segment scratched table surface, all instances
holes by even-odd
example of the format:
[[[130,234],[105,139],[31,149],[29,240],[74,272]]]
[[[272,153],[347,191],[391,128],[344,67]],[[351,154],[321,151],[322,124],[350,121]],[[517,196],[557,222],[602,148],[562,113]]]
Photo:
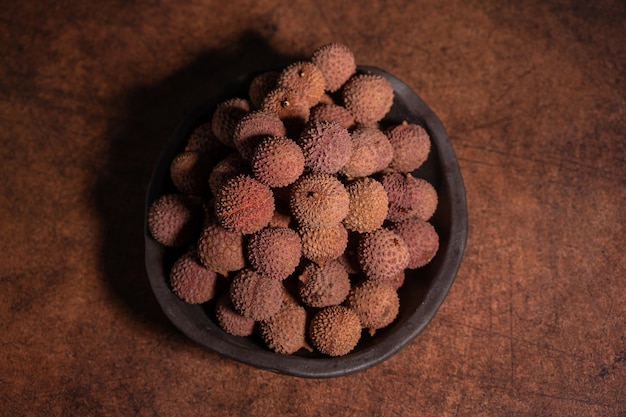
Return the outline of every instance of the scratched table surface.
[[[337,2],[328,0],[180,1],[151,0],[98,2],[5,1],[0,7],[0,237],[0,416],[185,416],[626,416],[626,112],[626,2],[620,1],[579,2],[574,0],[509,2],[489,0]],[[349,376],[319,380],[295,378],[255,369],[207,351],[191,342],[168,322],[149,289],[143,261],[143,204],[151,170],[177,124],[191,110],[234,77],[308,56],[315,48],[331,41],[343,42],[353,50],[358,63],[384,68],[410,85],[442,119],[457,155],[467,191],[470,230],[463,264],[445,302],[427,329],[401,352],[374,368]]]

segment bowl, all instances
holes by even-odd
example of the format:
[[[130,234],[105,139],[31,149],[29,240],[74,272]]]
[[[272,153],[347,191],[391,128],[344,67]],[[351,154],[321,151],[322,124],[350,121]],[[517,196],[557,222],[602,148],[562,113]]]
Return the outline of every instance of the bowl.
[[[198,344],[221,355],[254,367],[292,376],[312,378],[328,378],[351,374],[367,369],[384,361],[400,351],[418,336],[432,319],[443,302],[455,278],[462,259],[467,236],[467,212],[464,186],[455,154],[446,132],[439,118],[409,86],[396,77],[376,67],[359,66],[357,71],[382,75],[390,82],[395,92],[393,106],[382,123],[395,124],[405,121],[422,125],[431,136],[432,144],[429,159],[413,174],[429,181],[437,190],[439,198],[438,208],[430,221],[440,236],[439,249],[433,260],[424,267],[407,271],[404,285],[399,289],[400,309],[398,316],[392,324],[370,336],[365,333],[352,353],[339,357],[330,357],[303,349],[291,355],[283,355],[269,351],[260,338],[232,336],[224,332],[218,325],[212,312],[213,304],[195,305],[185,303],[172,292],[169,285],[169,270],[183,250],[163,247],[152,238],[145,222],[145,260],[148,278],[156,299],[169,319],[180,331]],[[251,77],[233,82],[185,118],[172,137],[155,167],[146,196],[146,216],[151,203],[160,196],[176,191],[169,177],[169,163],[183,148],[188,137],[195,127],[210,120],[211,112],[220,101],[246,93]]]

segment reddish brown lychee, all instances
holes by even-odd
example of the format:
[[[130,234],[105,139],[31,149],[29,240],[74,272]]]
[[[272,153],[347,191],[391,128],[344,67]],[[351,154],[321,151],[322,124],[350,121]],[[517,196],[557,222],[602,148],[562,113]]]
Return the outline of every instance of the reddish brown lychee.
[[[430,151],[431,145],[430,137],[424,128],[419,125],[411,123],[404,122],[387,130],[386,133],[393,148],[394,152],[394,157],[389,165],[389,169],[400,172],[412,172],[421,166],[426,160]]]
[[[285,125],[275,113],[259,110],[250,113],[243,117],[236,126],[233,133],[233,142],[235,147],[244,159],[249,160],[252,156],[259,143],[268,136],[285,136],[286,132]]]
[[[236,311],[243,316],[251,318],[257,321],[268,319],[280,310],[283,299],[283,287],[280,281],[269,277],[264,276],[250,269],[242,270],[232,279],[229,292],[231,300]]]
[[[216,197],[215,204],[215,214],[220,224],[225,228],[229,230],[247,234],[253,233],[267,226],[273,215],[275,207],[273,194],[270,188],[264,184],[247,175],[239,175],[226,182],[220,189]]]
[[[326,87],[326,82],[323,74],[319,68],[311,62],[307,61],[298,61],[289,65],[281,71],[277,83],[277,85],[287,89],[296,90],[304,99],[310,108],[318,103],[320,98],[325,91]]]
[[[303,348],[310,351],[312,350],[306,341],[307,321],[307,314],[305,309],[300,306],[291,306],[287,308],[282,308],[275,314],[268,319],[264,320],[259,323],[259,330],[263,340],[269,348],[275,352],[282,354],[292,354]]]
[[[370,280],[366,280],[352,287],[346,299],[346,306],[355,312],[359,318],[362,327],[369,330],[370,335],[373,335],[377,330],[385,327],[392,323],[397,316],[399,309],[399,298],[395,289],[388,282],[378,282]]]
[[[280,73],[277,71],[267,71],[255,76],[251,82],[249,88],[249,98],[252,105],[255,109],[260,109],[265,96],[271,91],[276,88],[278,79]]]
[[[170,165],[170,176],[174,184],[179,191],[186,194],[201,195],[209,192],[209,185],[208,180],[212,166],[212,162],[209,154],[196,151],[184,151],[175,156]]]
[[[302,150],[298,144],[292,140],[285,137],[266,137],[257,147],[252,157],[251,162],[252,172],[254,177],[261,182],[271,187],[284,187],[294,182],[304,172],[304,156]]]
[[[292,214],[300,226],[312,228],[330,228],[343,220],[348,213],[349,205],[349,196],[343,184],[335,177],[329,174],[312,173],[303,175],[292,185],[290,195],[290,206]]]
[[[349,179],[368,176],[384,170],[389,164],[393,158],[393,149],[387,137],[380,129],[370,126],[359,126],[351,133],[352,141],[352,154],[350,159],[340,172]]]
[[[309,337],[314,347],[323,354],[331,356],[342,356],[347,354],[355,348],[361,336],[361,326],[359,318],[354,311],[346,307],[340,306],[331,306],[323,308],[314,315],[309,326]]]
[[[244,252],[244,242],[243,235],[239,232],[234,232],[226,229],[217,224],[210,224],[203,229],[197,243],[198,255],[200,260],[205,267],[220,274],[225,276],[232,271],[237,271],[245,267],[246,263]]]
[[[302,243],[302,255],[306,258],[318,264],[322,264],[327,261],[335,259],[343,254],[347,245],[348,233],[344,226],[340,222],[334,226],[321,229],[316,228],[300,227],[299,232]]]
[[[248,172],[248,164],[243,159],[239,153],[233,152],[218,162],[211,170],[208,180],[209,187],[213,196],[217,195],[221,187],[229,180],[241,174],[244,174]]]
[[[197,235],[202,219],[202,209],[188,197],[181,194],[168,194],[158,198],[151,203],[148,214],[147,225],[149,231],[154,239],[161,244],[165,246],[172,247],[181,246],[191,242]]]
[[[409,262],[409,252],[406,244],[400,235],[392,231],[385,228],[381,228],[371,232],[362,235],[358,243],[358,259],[362,270],[369,279],[376,280],[387,280],[406,268]]]
[[[346,46],[337,42],[333,42],[325,45],[315,50],[312,55],[311,60],[320,70],[324,75],[326,82],[326,87],[328,91],[333,92],[337,91],[356,71],[356,64],[354,55],[350,49]]]
[[[240,98],[231,98],[217,105],[211,120],[212,128],[213,132],[219,141],[228,146],[233,146],[232,138],[235,127],[242,117],[246,115],[250,110],[250,106],[247,100]]]
[[[279,280],[283,280],[293,273],[300,261],[302,253],[302,247],[300,238],[294,230],[289,228],[280,228],[266,227],[251,235],[247,244],[247,250],[248,258],[253,268],[258,272],[266,276],[272,277]]]
[[[219,326],[227,333],[236,336],[249,336],[253,334],[255,327],[255,320],[249,317],[244,317],[236,311],[233,305],[228,292],[224,292],[218,297],[215,308],[216,318]]]
[[[319,104],[312,108],[310,112],[309,122],[330,121],[335,122],[347,129],[349,129],[355,124],[354,117],[345,107],[333,103],[331,104]]]
[[[417,217],[413,217],[393,224],[390,229],[402,237],[406,244],[409,252],[409,259],[408,268],[418,268],[427,264],[433,259],[437,252],[439,247],[439,236],[432,224]]]
[[[301,301],[307,306],[319,308],[328,306],[341,304],[347,296],[350,289],[350,280],[347,272],[341,263],[335,260],[326,262],[322,265],[318,265],[314,263],[308,264],[298,278],[299,282],[298,288]]]
[[[348,213],[342,222],[348,230],[362,233],[366,232],[370,232],[381,227],[387,216],[388,204],[388,200],[386,192],[381,183],[369,177],[361,177],[348,184],[345,189],[348,191],[350,201]]]
[[[217,280],[217,273],[206,268],[201,264],[195,250],[191,250],[180,257],[174,264],[170,272],[170,284],[173,292],[184,301],[190,304],[199,304],[204,303],[210,300],[215,296]]]
[[[365,125],[370,125],[382,120],[391,108],[393,102],[394,92],[392,87],[387,79],[380,75],[374,74],[356,74],[347,81],[342,91],[343,99],[345,107],[353,114],[356,122]]]
[[[305,160],[305,166],[314,172],[330,174],[336,173],[349,161],[352,151],[352,139],[347,129],[335,122],[329,121],[310,122],[301,134],[298,143],[302,148]]]

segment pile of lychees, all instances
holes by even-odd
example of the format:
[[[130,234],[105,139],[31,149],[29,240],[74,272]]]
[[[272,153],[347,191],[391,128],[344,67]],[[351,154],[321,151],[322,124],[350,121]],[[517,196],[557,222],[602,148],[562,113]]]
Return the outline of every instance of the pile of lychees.
[[[243,337],[257,334],[275,352],[290,354],[304,348],[332,356],[345,355],[354,349],[366,328],[370,335],[394,322],[399,310],[398,288],[403,285],[406,269],[420,268],[431,261],[438,249],[439,237],[429,220],[437,208],[437,192],[429,182],[411,174],[426,161],[431,145],[429,134],[419,125],[406,122],[389,126],[381,123],[393,104],[394,91],[388,80],[380,75],[357,70],[353,53],[344,45],[332,42],[317,49],[308,60],[296,62],[279,71],[262,72],[250,82],[247,97],[235,97],[219,103],[210,116],[210,121],[197,127],[190,135],[183,150],[171,161],[170,175],[177,192],[158,197],[149,207],[148,228],[155,240],[166,247],[183,247],[185,253],[174,263],[169,276],[172,291],[187,303],[199,304],[213,300],[215,319],[224,332]]]

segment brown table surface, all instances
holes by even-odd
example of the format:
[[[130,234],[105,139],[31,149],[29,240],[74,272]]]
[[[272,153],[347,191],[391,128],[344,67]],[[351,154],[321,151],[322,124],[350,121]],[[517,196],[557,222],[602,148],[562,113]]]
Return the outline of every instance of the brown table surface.
[[[328,0],[174,1],[47,2],[27,0],[0,6],[0,175],[3,190],[0,200],[0,320],[0,416],[262,416],[626,416],[626,230],[626,4],[622,0],[593,2],[563,1],[370,1],[351,4]],[[464,260],[448,297],[427,329],[401,352],[374,368],[349,376],[321,380],[301,379],[259,370],[222,357],[192,343],[166,320],[148,287],[143,258],[143,212],[145,191],[155,162],[181,118],[232,77],[308,56],[315,48],[333,40],[351,47],[359,63],[384,68],[412,86],[442,119],[458,157],[467,192],[470,228]]]

